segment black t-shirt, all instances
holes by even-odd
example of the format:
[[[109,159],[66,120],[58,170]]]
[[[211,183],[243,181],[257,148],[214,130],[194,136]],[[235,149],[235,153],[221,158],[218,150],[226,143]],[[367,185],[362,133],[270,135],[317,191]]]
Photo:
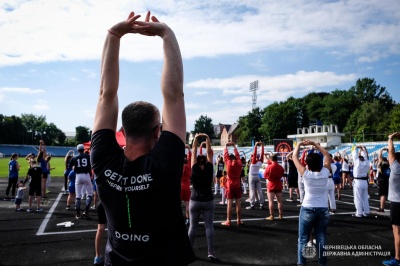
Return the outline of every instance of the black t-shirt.
[[[204,166],[204,171],[197,163],[193,165],[192,170],[191,181],[192,183],[191,200],[205,202],[213,200],[212,186],[213,182],[213,166],[210,162],[206,162]]]
[[[79,153],[79,154],[73,157],[70,162],[69,165],[72,169],[72,166],[76,174],[87,173],[91,174],[91,170],[90,155],[82,153]]]
[[[133,161],[126,160],[123,150],[116,141],[115,131],[104,129],[95,132],[92,136],[91,145],[91,162],[95,175],[98,194],[106,212],[109,236],[106,251],[106,262],[108,258],[113,265],[186,265],[194,261],[195,257],[188,236],[181,207],[180,190],[184,152],[184,145],[180,138],[170,132],[163,131],[154,148],[147,154],[140,157]]]
[[[32,186],[39,184],[41,184],[42,180],[42,176],[43,172],[42,173],[42,168],[37,166],[35,166],[28,169],[27,175],[31,177],[30,184]]]

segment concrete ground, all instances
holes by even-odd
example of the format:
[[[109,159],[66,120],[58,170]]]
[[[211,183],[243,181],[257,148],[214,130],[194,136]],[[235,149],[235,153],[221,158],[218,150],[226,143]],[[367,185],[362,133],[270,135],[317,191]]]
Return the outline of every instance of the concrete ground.
[[[48,202],[43,205],[44,213],[15,212],[13,201],[0,201],[0,266],[23,265],[92,265],[94,256],[94,241],[97,225],[97,217],[94,210],[91,214],[92,220],[81,219],[75,220],[73,211],[65,210],[67,196],[61,194],[62,178],[52,178]],[[194,247],[197,258],[191,265],[195,266],[216,264],[237,266],[242,265],[296,265],[297,259],[298,209],[297,202],[287,202],[288,193],[284,190],[284,220],[269,221],[264,218],[270,214],[267,209],[245,210],[249,203],[244,202],[248,195],[243,195],[242,204],[242,213],[244,225],[238,227],[235,222],[231,227],[224,227],[220,223],[226,219],[226,206],[219,204],[221,198],[218,194],[215,199],[216,204],[215,219],[215,252],[220,261],[212,262],[207,260],[207,246],[204,227],[199,227]],[[352,190],[343,190],[342,200],[337,200],[337,214],[331,216],[328,231],[327,239],[331,249],[328,259],[328,265],[352,266],[363,265],[382,265],[381,261],[388,258],[394,251],[393,235],[388,216],[389,203],[386,204],[386,211],[383,215],[376,213],[379,203],[376,188],[371,187],[369,192],[372,216],[364,218],[356,218],[351,215],[355,210],[353,202]],[[0,178],[0,190],[3,196],[6,189],[7,179]],[[309,258],[309,265],[317,265],[317,258]],[[26,210],[28,196],[26,192],[22,207]],[[59,224],[72,222],[69,228]],[[276,203],[275,201],[275,216],[277,216]],[[160,201],[159,209],[163,207]]]

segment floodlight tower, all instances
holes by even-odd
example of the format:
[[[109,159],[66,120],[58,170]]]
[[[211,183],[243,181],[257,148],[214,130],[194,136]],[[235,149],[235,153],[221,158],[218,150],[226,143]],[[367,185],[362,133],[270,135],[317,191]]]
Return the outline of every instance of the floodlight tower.
[[[255,81],[250,83],[250,91],[253,92],[252,101],[252,109],[255,109],[256,108],[256,104],[257,98],[256,92],[258,89],[258,80]]]

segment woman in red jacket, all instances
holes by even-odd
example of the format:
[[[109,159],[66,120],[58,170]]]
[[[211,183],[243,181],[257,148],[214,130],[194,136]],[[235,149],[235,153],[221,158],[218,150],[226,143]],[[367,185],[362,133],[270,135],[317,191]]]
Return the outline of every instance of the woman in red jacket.
[[[279,220],[283,218],[282,193],[283,188],[281,179],[284,173],[284,169],[278,162],[278,158],[275,153],[268,162],[268,166],[266,168],[264,172],[264,178],[268,180],[267,185],[267,193],[268,197],[269,205],[270,216],[265,219],[270,220],[274,220],[274,200],[275,196],[278,204]]]

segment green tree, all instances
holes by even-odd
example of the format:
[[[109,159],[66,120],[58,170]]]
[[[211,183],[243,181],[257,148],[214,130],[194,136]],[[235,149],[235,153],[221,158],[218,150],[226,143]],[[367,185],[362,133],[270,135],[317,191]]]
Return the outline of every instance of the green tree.
[[[78,142],[76,143],[81,143],[88,142],[90,139],[90,129],[86,127],[82,126],[78,126],[77,128],[76,126],[76,133],[75,140]]]
[[[389,119],[388,123],[390,130],[389,134],[390,133],[396,132],[400,132],[400,104],[396,104],[389,114]]]
[[[266,144],[272,144],[274,139],[287,138],[287,135],[295,133],[301,122],[301,112],[302,102],[297,99],[290,97],[288,101],[279,103],[275,102],[264,109],[262,120],[262,125],[260,131],[264,137]]]
[[[262,118],[263,114],[262,110],[258,107],[257,107],[253,109],[245,116],[239,117],[238,124],[239,122],[238,135],[239,133],[238,144],[241,146],[250,146],[252,142],[253,138],[255,140],[253,141],[258,141],[262,139],[262,134],[260,133],[260,129],[262,122]]]
[[[24,127],[20,118],[15,116],[5,116],[1,115],[0,118],[0,143],[5,144],[20,144],[24,143],[24,139],[25,127]]]
[[[206,115],[206,116],[201,115],[198,120],[195,120],[194,131],[193,133],[203,133],[207,134],[210,138],[213,138],[214,136],[214,126],[212,122],[212,119]],[[199,139],[200,142],[204,141],[204,139],[200,138],[202,139]]]
[[[27,144],[38,144],[38,142],[41,138],[44,131],[44,127],[46,126],[46,117],[44,116],[37,116],[33,114],[22,114],[21,117],[22,122],[25,127],[28,134],[27,139]]]
[[[386,90],[386,88],[376,84],[375,80],[370,78],[365,78],[356,80],[356,85],[351,87],[349,91],[354,94],[357,100],[357,103],[360,105],[366,102],[370,103],[377,99],[381,105],[386,111],[390,111],[394,106],[395,104],[392,98]]]

